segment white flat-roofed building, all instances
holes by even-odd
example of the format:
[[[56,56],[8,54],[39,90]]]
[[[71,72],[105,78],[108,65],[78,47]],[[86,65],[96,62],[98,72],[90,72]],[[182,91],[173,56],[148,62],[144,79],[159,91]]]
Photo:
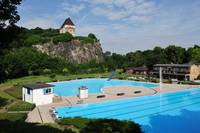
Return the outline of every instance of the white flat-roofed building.
[[[162,69],[162,73],[164,78],[169,79],[173,79],[188,80],[193,81],[197,79],[197,78],[200,74],[200,63],[189,63],[187,64],[155,64],[153,67],[153,74],[157,75],[158,77],[159,73],[161,67]]]
[[[53,94],[54,89],[54,85],[47,84],[43,84],[42,83],[38,84],[28,84],[23,86],[22,91],[22,96],[23,101],[24,101],[35,104],[36,106],[41,105],[48,104],[53,102],[54,92]]]

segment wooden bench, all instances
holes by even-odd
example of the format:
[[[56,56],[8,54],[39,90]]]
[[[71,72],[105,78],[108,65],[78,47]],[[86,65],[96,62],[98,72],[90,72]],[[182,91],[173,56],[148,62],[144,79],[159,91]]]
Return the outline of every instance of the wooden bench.
[[[78,99],[77,104],[83,104],[84,101],[83,100],[79,100]]]
[[[117,96],[121,96],[125,95],[125,93],[117,93]]]
[[[135,94],[141,93],[143,91],[134,91]]]
[[[97,98],[104,98],[106,96],[104,95],[98,95]]]

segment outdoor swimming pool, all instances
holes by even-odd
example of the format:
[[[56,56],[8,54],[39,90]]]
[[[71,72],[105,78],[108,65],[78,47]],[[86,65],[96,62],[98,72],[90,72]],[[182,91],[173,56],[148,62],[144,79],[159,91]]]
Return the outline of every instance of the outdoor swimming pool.
[[[58,117],[74,117],[78,116],[88,118],[111,118],[123,120],[131,120],[136,122],[142,125],[143,130],[147,133],[200,133],[199,121],[200,123],[200,88],[194,88],[194,89],[179,91],[174,93],[158,94],[149,96],[145,96],[136,98],[131,98],[119,100],[116,100],[108,102],[104,102],[92,104],[86,104],[78,106],[68,107],[59,107],[54,110],[58,112]]]
[[[49,83],[55,85],[54,92],[56,94],[60,96],[76,96],[78,93],[78,88],[81,86],[85,86],[89,89],[89,93],[91,94],[100,93],[102,88],[108,87],[111,86],[143,86],[149,88],[155,87],[159,86],[156,84],[141,82],[132,81],[124,80],[113,80],[113,79],[108,81],[107,79],[82,79],[80,80],[65,81],[63,82]]]

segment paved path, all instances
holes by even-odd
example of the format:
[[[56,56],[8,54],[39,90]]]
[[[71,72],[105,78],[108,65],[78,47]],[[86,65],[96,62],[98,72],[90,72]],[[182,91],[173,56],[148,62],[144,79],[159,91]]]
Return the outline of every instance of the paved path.
[[[37,107],[35,108],[30,112],[29,112],[27,117],[26,122],[35,123],[43,123],[43,121],[40,115],[40,112],[39,112]]]

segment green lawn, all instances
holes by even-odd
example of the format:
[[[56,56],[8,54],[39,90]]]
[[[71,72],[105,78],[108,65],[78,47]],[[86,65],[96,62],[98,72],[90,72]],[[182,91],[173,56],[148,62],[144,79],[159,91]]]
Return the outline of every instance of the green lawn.
[[[13,97],[17,99],[21,99],[22,97],[22,85],[16,85],[4,91],[6,92],[6,93]]]
[[[108,76],[112,73],[97,73],[93,74],[87,74],[71,75],[56,75],[56,77],[54,78],[50,78],[50,75],[46,75],[34,76],[29,76],[16,79],[11,79],[7,81],[4,83],[0,84],[0,88],[6,87],[7,86],[14,85],[18,86],[20,85],[33,83],[40,82],[51,82],[56,80],[63,81],[68,80],[79,79],[86,78],[103,77],[110,77]]]
[[[0,97],[6,99],[10,101],[10,100],[14,100],[15,98],[6,93],[2,91],[0,91]]]
[[[17,101],[16,103],[8,107],[8,111],[29,111],[33,110],[33,109],[35,106],[36,105],[25,102],[21,101]]]
[[[22,86],[23,84],[27,84],[41,82],[52,82],[56,80],[62,81],[69,80],[79,79],[88,78],[108,78],[111,74],[111,72],[108,72],[104,73],[100,73],[86,74],[70,75],[56,75],[56,77],[54,78],[50,78],[50,75],[31,76],[24,77],[15,79],[11,79],[7,81],[4,83],[0,84],[0,88],[4,88],[3,87],[15,85],[16,86]],[[129,77],[139,77],[142,75],[135,75],[123,73],[122,74],[118,74],[117,73],[116,78],[121,79],[127,79]]]
[[[4,120],[17,121],[17,120],[24,121],[26,118],[27,114],[23,113],[0,113],[0,120]]]
[[[111,72],[106,72],[108,73],[100,73],[88,74],[70,75],[56,75],[55,78],[51,78],[50,75],[31,76],[23,77],[21,78],[8,80],[7,82],[0,84],[0,89],[4,87],[10,86],[14,86],[10,88],[5,90],[6,93],[15,98],[20,99],[22,98],[22,87],[24,84],[28,84],[40,82],[46,82],[44,83],[51,82],[52,82],[56,80],[58,81],[62,81],[78,79],[91,78],[108,78],[111,74]],[[123,73],[121,74],[117,74],[115,78],[120,79],[128,79],[128,77],[139,77],[142,75],[135,75]]]
[[[15,98],[6,93],[2,91],[0,91],[0,107],[4,107],[8,105],[12,102],[13,102]]]

